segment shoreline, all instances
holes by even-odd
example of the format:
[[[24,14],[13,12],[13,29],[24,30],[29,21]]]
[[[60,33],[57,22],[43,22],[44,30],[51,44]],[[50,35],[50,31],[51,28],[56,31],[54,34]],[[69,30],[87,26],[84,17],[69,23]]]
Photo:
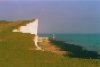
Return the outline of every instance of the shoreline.
[[[38,35],[42,37],[47,37],[51,39],[53,38],[53,34],[54,34],[54,38],[55,36],[54,40],[61,41],[63,41],[69,44],[73,44],[78,45],[83,47],[83,49],[91,51],[97,51],[100,55],[100,48],[99,50],[100,46],[99,47],[100,43],[99,41],[100,39],[100,34],[96,34],[90,33],[87,34],[83,33],[75,33],[77,34],[73,33],[72,33],[42,33]]]
[[[62,41],[54,40],[50,39],[50,42],[45,43],[47,42],[45,42],[39,43],[42,48],[46,51],[50,51],[60,55],[62,55],[66,57],[67,56],[75,58],[79,58],[90,59],[100,59],[100,54],[96,51],[87,50],[82,47],[82,46],[69,43],[64,42],[66,41]]]
[[[55,45],[59,47],[63,50],[68,51],[72,53],[70,56],[71,57],[83,58],[87,58],[87,59],[91,58],[96,59],[100,59],[100,55],[97,51],[93,51],[85,49],[81,46],[79,45],[74,44],[66,43],[63,41],[51,40],[51,42],[55,44]]]

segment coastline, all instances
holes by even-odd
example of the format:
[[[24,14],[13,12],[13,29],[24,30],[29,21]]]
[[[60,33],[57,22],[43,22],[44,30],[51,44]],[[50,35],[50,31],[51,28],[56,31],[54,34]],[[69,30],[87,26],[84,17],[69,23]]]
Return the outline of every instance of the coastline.
[[[97,51],[100,55],[100,34],[96,34],[90,33],[87,34],[83,33],[84,34],[80,33],[76,33],[78,34],[72,33],[55,33],[54,32],[55,36],[54,40],[61,41],[63,41],[69,44],[73,44],[82,46],[83,48],[83,49],[91,51]],[[51,40],[53,38],[53,34],[50,34],[46,33],[48,34],[45,33],[43,34],[39,34],[39,36],[44,37],[49,37]]]
[[[65,42],[59,41],[54,40],[54,42],[52,41],[48,42],[44,42],[40,43],[40,46],[45,49],[44,51],[38,50],[37,51],[33,41],[34,35],[28,34],[27,32],[27,34],[18,32],[14,33],[10,31],[14,29],[14,28],[23,24],[26,24],[24,23],[16,23],[18,22],[13,23],[9,22],[11,23],[3,23],[3,25],[1,24],[0,28],[2,31],[0,33],[0,38],[1,36],[0,43],[0,55],[1,53],[0,58],[1,62],[0,63],[0,67],[8,67],[6,66],[15,67],[76,67],[74,66],[81,67],[99,67],[100,65],[100,60],[98,59],[88,59],[78,58],[74,58],[70,55],[72,55],[71,51],[65,50],[59,45],[61,45]],[[75,49],[76,51],[76,48]]]
[[[62,55],[66,57],[67,56],[75,58],[79,58],[90,59],[100,59],[100,54],[96,51],[92,51],[84,49],[83,48],[82,46],[77,45],[69,43],[67,43],[63,41],[61,41],[50,39],[50,41],[46,43],[46,42],[39,43],[39,44],[44,50],[45,51],[50,51],[55,53],[59,55]]]

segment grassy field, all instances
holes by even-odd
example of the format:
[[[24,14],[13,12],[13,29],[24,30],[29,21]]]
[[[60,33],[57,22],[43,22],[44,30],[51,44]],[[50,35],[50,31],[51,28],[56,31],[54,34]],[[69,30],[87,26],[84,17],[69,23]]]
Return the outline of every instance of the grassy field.
[[[28,34],[19,33],[15,33],[11,32],[13,29],[17,28],[21,25],[23,25],[27,23],[26,21],[18,21],[10,22],[12,21],[7,22],[1,21],[0,24],[0,67],[100,67],[100,59],[85,59],[77,58],[65,57],[60,55],[56,55],[56,54],[51,52],[45,51],[29,50],[31,49],[35,49],[34,42],[32,40],[34,37],[34,35]]]

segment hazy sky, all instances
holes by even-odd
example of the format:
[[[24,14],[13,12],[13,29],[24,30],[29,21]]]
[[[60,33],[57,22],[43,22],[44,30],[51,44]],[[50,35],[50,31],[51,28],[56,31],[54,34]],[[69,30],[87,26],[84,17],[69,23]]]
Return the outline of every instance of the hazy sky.
[[[12,20],[23,19],[27,19],[38,18],[39,20],[39,32],[44,33],[100,33],[100,2],[99,0],[95,1],[97,0],[84,0],[86,1],[78,0],[65,0],[67,1],[63,0],[56,1],[52,0],[53,1],[49,0],[40,0],[36,1],[30,0],[0,0],[0,20]]]

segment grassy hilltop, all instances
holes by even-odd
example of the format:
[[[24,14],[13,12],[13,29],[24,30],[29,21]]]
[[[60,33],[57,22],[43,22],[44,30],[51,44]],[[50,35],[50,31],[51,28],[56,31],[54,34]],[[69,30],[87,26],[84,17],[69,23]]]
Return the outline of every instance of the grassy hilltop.
[[[66,57],[59,55],[56,54],[48,51],[42,51],[30,50],[35,48],[34,43],[32,40],[33,40],[34,36],[34,35],[29,34],[25,34],[17,32],[16,33],[11,31],[16,28],[17,28],[22,25],[26,25],[24,24],[28,23],[28,21],[0,21],[0,67],[100,67],[100,59],[88,59],[76,58],[72,58],[68,56]]]

